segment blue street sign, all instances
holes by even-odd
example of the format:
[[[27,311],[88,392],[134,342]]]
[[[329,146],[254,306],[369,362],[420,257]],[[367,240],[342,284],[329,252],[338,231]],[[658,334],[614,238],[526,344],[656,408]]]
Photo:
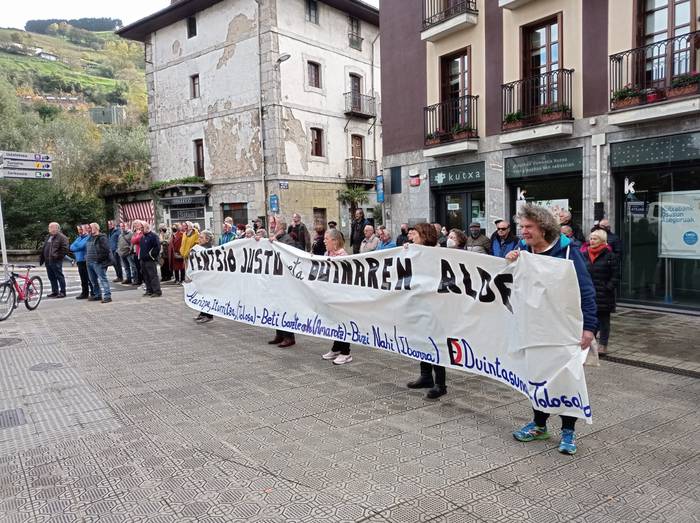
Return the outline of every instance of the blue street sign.
[[[269,200],[270,211],[274,213],[278,213],[279,211],[279,198],[278,196],[273,194],[274,195],[270,195]]]
[[[383,175],[376,175],[376,183],[377,203],[384,203],[385,199],[384,186],[384,179]]]

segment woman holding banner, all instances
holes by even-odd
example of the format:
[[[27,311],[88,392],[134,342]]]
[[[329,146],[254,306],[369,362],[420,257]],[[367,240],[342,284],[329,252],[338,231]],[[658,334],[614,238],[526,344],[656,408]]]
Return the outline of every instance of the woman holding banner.
[[[416,389],[419,388],[429,388],[425,398],[434,399],[446,394],[446,369],[438,365],[433,365],[427,362],[420,362],[420,376],[417,380],[412,381],[407,384],[408,388]],[[438,243],[438,235],[435,227],[427,223],[420,223],[415,225],[411,239],[414,244],[429,246],[436,246]],[[403,248],[408,248],[410,244],[406,243]],[[433,380],[433,371],[435,377]]]
[[[560,226],[557,219],[547,208],[525,203],[518,212],[518,218],[522,239],[517,250],[509,252],[505,258],[510,262],[516,261],[522,249],[532,253],[566,259],[573,261],[579,285],[580,298],[583,317],[583,330],[580,343],[582,350],[587,349],[593,340],[597,325],[595,292],[591,278],[581,254],[572,244],[570,239],[560,233]],[[512,434],[520,442],[549,439],[550,435],[545,424],[550,414],[534,409],[534,420]],[[575,417],[561,415],[562,425],[562,433],[558,450],[563,454],[576,454]]]
[[[330,229],[325,232],[324,241],[326,248],[325,256],[329,257],[346,256],[347,252],[344,250],[345,242],[343,235],[338,229]],[[333,364],[340,365],[352,362],[352,357],[350,354],[350,345],[348,342],[335,340],[329,352],[322,355],[323,360],[333,360]]]

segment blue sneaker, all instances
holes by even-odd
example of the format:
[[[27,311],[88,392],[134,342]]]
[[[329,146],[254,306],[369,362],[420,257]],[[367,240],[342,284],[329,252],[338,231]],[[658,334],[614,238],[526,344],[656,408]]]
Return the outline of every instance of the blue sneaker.
[[[577,449],[576,442],[576,435],[574,430],[568,429],[562,429],[561,441],[558,449],[560,453],[572,455],[576,453]]]
[[[512,433],[515,439],[522,442],[529,442],[535,440],[544,440],[550,437],[546,427],[539,427],[533,421],[520,429]]]

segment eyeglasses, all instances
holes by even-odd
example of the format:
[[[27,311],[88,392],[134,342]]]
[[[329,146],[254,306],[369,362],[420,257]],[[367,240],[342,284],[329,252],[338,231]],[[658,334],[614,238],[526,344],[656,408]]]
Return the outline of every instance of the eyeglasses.
[[[497,230],[500,231],[506,231],[510,228],[508,227],[504,227],[506,228],[500,227],[498,227]]]

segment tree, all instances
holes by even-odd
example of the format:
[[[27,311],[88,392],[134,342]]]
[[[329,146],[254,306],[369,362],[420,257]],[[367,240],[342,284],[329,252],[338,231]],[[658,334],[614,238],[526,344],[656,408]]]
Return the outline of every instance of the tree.
[[[365,204],[369,202],[369,193],[363,186],[350,184],[344,189],[339,191],[337,199],[340,203],[349,207],[351,220],[359,205]]]
[[[39,115],[44,122],[52,120],[62,111],[60,107],[41,102],[34,104],[33,108]]]

